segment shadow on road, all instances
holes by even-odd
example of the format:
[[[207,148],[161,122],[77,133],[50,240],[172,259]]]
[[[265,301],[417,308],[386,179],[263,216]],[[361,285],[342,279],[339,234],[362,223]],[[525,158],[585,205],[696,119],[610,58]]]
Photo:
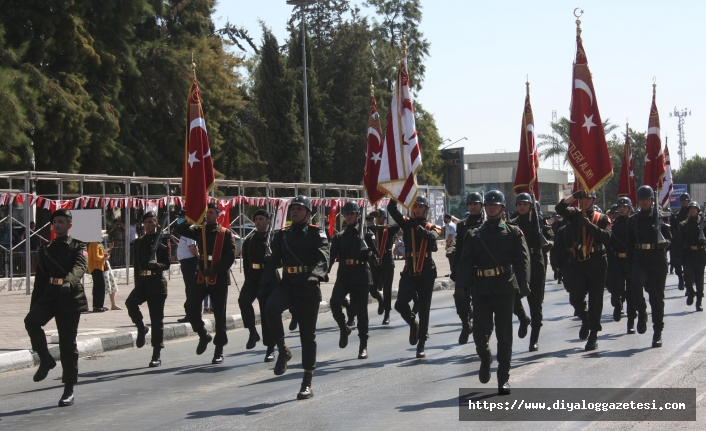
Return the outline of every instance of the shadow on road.
[[[264,403],[256,404],[251,406],[235,407],[228,408],[210,411],[197,411],[188,413],[186,419],[200,419],[218,416],[229,416],[242,415],[251,416],[257,414],[266,409],[295,401],[296,400],[288,400],[274,403]]]

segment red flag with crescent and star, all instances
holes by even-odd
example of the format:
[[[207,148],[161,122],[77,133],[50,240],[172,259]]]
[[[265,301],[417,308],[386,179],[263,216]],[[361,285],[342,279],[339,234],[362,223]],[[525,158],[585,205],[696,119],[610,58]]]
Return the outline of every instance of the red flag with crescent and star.
[[[186,134],[184,150],[184,161],[182,175],[182,194],[184,199],[185,219],[194,224],[200,224],[207,210],[208,192],[214,185],[215,179],[212,158],[200,96],[200,92],[195,77],[188,93],[187,106],[187,117]]]
[[[534,125],[532,109],[530,103],[529,82],[526,83],[527,91],[523,112],[521,136],[521,142],[517,168],[513,191],[515,195],[525,192],[532,194],[536,200],[540,200],[540,193],[538,181],[537,171],[539,167],[539,158],[534,137]]]
[[[628,126],[626,124],[626,131],[624,149],[623,154],[620,179],[617,196],[618,198],[623,197],[628,197],[634,206],[637,202],[636,195],[636,187],[634,171],[634,164],[629,134]]]
[[[581,35],[580,20],[577,20],[576,53],[573,70],[571,110],[569,131],[570,139],[567,157],[583,189],[590,191],[597,189],[613,175],[613,170],[610,156],[607,145],[603,126],[598,107],[597,99],[588,65],[587,58],[582,42]]]
[[[662,181],[666,171],[664,156],[661,144],[661,134],[659,116],[656,104],[656,84],[653,84],[653,94],[646,140],[646,154],[643,184],[648,185],[656,190],[662,189]]]
[[[383,141],[379,115],[372,85],[371,84],[370,110],[366,154],[366,161],[364,173],[364,184],[370,204],[373,205],[385,196],[384,192],[378,189],[378,181],[381,163],[381,157],[383,149]]]

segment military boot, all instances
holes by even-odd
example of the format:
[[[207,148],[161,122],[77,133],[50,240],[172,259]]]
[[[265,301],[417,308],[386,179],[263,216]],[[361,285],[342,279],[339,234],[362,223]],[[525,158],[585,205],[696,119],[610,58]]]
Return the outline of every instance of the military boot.
[[[614,301],[610,301],[612,302],[614,307],[613,314],[613,319],[615,322],[619,322],[621,320],[623,309],[622,301],[618,298]]]
[[[637,331],[639,334],[643,334],[646,332],[647,326],[647,317],[646,313],[638,313],[638,316]]]
[[[246,349],[250,350],[254,348],[255,347],[257,342],[261,339],[255,327],[251,327],[253,328],[249,328],[249,338],[246,345]]]
[[[40,364],[38,368],[33,377],[33,381],[38,382],[44,380],[47,376],[50,370],[56,367],[56,362],[47,349],[46,351],[42,352],[38,352],[40,359]]]
[[[416,358],[425,358],[426,356],[424,349],[425,345],[425,340],[419,340],[416,351]]]
[[[509,382],[505,381],[505,382],[498,381],[498,395],[502,396],[511,394],[511,390]]]
[[[699,295],[696,299],[696,311],[703,311],[702,304],[702,297],[700,296]]]
[[[264,362],[268,363],[269,362],[275,362],[274,346],[267,346],[266,355],[264,361]]]
[[[296,330],[298,325],[298,321],[296,317],[297,316],[292,315],[291,318],[289,326],[289,330],[292,331]]]
[[[361,338],[360,342],[358,359],[368,359],[367,344],[367,339],[363,340]]]
[[[311,382],[312,383],[313,371],[305,371],[300,391],[297,395],[297,400],[311,399],[314,395]]]
[[[74,401],[73,384],[65,384],[64,391],[58,403],[58,407],[65,407],[73,405]]]
[[[216,365],[220,365],[224,362],[223,347],[224,346],[216,346],[214,353],[213,359],[212,360],[212,364]]]
[[[586,340],[589,335],[589,329],[588,320],[587,319],[583,320],[582,319],[582,324],[580,329],[579,332],[579,339],[584,340]]]
[[[409,326],[410,326],[410,330],[409,341],[410,345],[416,345],[418,341],[418,332],[419,326],[415,319]]]
[[[390,323],[390,315],[389,311],[385,311],[384,318],[382,324],[383,325],[389,325]]]
[[[634,319],[633,317],[628,317],[627,326],[627,333],[630,334],[635,334]]]
[[[344,348],[347,346],[348,342],[348,338],[352,331],[350,327],[345,324],[341,325],[340,326],[340,331],[339,346],[340,348]]]
[[[529,325],[530,325],[531,321],[531,319],[525,314],[522,316],[520,316],[520,325],[518,331],[518,337],[522,339],[526,337]]]
[[[683,276],[678,276],[678,290],[684,290]]]
[[[384,301],[382,294],[381,293],[377,299],[378,303],[378,315],[382,315],[385,312]]]
[[[586,344],[585,346],[585,350],[588,351],[596,350],[598,346],[597,341],[597,331],[595,330],[591,330]]]
[[[285,373],[287,368],[287,362],[292,358],[292,354],[286,345],[282,337],[277,343],[279,353],[277,359],[274,369],[274,375],[281,375]]]
[[[538,339],[540,331],[540,327],[532,327],[531,334],[530,333],[529,352],[538,351]]]
[[[652,346],[653,348],[657,348],[662,347],[661,331],[658,331],[656,329],[653,335]]]
[[[472,333],[472,324],[468,321],[463,321],[462,324],[462,330],[459,336],[458,343],[461,345],[465,344],[468,342],[470,334]]]
[[[694,304],[694,301],[695,295],[692,289],[688,289],[688,294],[686,302],[687,305],[690,306]]]
[[[199,342],[197,346],[196,353],[198,355],[200,355],[204,353],[207,348],[209,343],[211,342],[213,338],[212,337],[209,333],[204,330],[203,334],[200,334],[199,338]]]
[[[479,378],[480,382],[484,384],[489,382],[490,378],[491,378],[490,369],[493,359],[492,354],[490,350],[488,350],[487,354],[481,357],[481,361],[479,373]]]
[[[149,331],[149,327],[142,325],[142,327],[138,327],[137,332],[136,343],[136,347],[138,348],[142,348],[145,344],[146,340],[145,339],[146,335]]]
[[[148,366],[152,368],[161,366],[161,347],[159,346],[154,346],[153,349],[153,353],[151,361],[150,361]]]

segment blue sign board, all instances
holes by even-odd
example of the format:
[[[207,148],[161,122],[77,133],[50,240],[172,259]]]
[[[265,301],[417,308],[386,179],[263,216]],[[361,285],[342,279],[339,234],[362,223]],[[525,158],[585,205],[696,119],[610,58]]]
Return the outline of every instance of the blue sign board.
[[[679,199],[682,194],[687,193],[687,184],[674,184],[673,189],[670,196],[670,208],[680,208],[680,203]]]

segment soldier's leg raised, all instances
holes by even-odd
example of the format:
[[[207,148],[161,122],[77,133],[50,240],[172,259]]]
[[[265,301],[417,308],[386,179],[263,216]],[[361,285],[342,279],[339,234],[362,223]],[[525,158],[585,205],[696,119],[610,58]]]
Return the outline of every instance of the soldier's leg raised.
[[[284,329],[282,321],[282,313],[292,307],[291,291],[284,282],[280,282],[270,295],[266,305],[266,314],[271,337],[278,347],[279,353],[274,370],[275,375],[283,375],[287,368],[287,363],[292,357],[291,353],[285,343],[284,334]]]
[[[331,297],[329,302],[333,317],[340,329],[339,348],[345,348],[348,343],[348,338],[351,332],[351,328],[346,323],[346,318],[342,310],[342,305],[345,298],[348,293],[348,288],[337,278],[333,288]],[[367,299],[367,290],[366,292],[366,301]]]
[[[140,310],[140,305],[147,301],[146,288],[142,285],[136,285],[126,299],[125,303],[128,314],[137,330],[136,348],[142,348],[145,343],[145,335],[149,332],[149,328],[144,325],[143,316]]]
[[[489,337],[493,329],[493,309],[490,295],[474,295],[475,312],[473,318],[474,331],[473,332],[473,337],[477,353],[481,359],[479,375],[479,379],[481,383],[487,383],[490,379],[490,368],[492,361],[492,355],[489,346]]]
[[[590,266],[585,268],[584,274],[587,278],[588,288],[588,311],[590,332],[586,346],[586,350],[595,350],[597,347],[597,333],[602,330],[601,321],[602,311],[603,307],[607,264],[605,257],[601,259],[597,256],[590,260],[595,260]]]
[[[396,302],[395,303],[395,309],[410,327],[409,341],[411,345],[416,345],[418,340],[418,334],[419,326],[415,319],[415,315],[410,307],[409,303],[415,298],[416,292],[414,284],[410,276],[403,275],[400,280],[398,293]]]
[[[672,263],[674,266],[675,272],[678,278],[678,289],[680,290],[684,290],[683,268],[682,267],[682,257],[680,256],[675,256],[673,257],[672,258]]]
[[[383,295],[385,311],[384,319],[383,320],[383,324],[389,324],[390,316],[390,312],[392,308],[392,286],[394,278],[394,266],[383,264],[381,272],[381,277],[383,285]]]
[[[31,342],[32,350],[36,352],[40,359],[40,364],[33,378],[36,383],[46,378],[48,372],[56,366],[56,362],[49,352],[45,332],[43,328],[54,316],[54,311],[52,305],[46,302],[37,302],[31,307],[29,312],[24,319],[25,327]]]
[[[632,268],[632,276],[630,288],[638,317],[637,328],[637,332],[641,334],[646,333],[647,315],[647,306],[643,292],[647,277],[647,273],[643,265],[645,263],[637,259],[636,258]]]
[[[544,272],[539,272],[537,276],[533,276],[530,285],[531,292],[527,298],[530,310],[531,324],[531,330],[529,348],[530,351],[534,351],[538,350],[538,339],[543,322],[543,304],[545,289],[545,281]]]
[[[212,336],[206,331],[202,316],[202,309],[203,300],[209,292],[205,285],[201,284],[195,284],[186,287],[187,294],[184,306],[185,312],[193,331],[199,335],[199,342],[196,351],[198,355],[203,354],[208,345],[212,340]]]
[[[607,275],[608,287],[611,297],[611,304],[613,307],[613,320],[617,322],[621,321],[623,307],[622,303],[624,298],[624,278],[622,274],[622,267],[620,261],[616,260],[610,260],[608,266],[608,273]]]
[[[531,322],[530,318],[527,315],[522,303],[522,298],[520,295],[516,295],[514,299],[513,310],[514,314],[518,317],[520,325],[518,331],[518,337],[522,339],[526,336],[529,325]]]
[[[246,349],[253,349],[261,338],[257,332],[255,321],[256,321],[253,305],[258,293],[259,287],[253,283],[245,282],[241,290],[238,298],[238,302],[243,322],[243,326],[249,330],[249,338],[246,344]]]
[[[683,258],[681,261],[683,265],[683,278],[687,293],[687,299],[686,304],[690,306],[693,305],[696,294],[693,288],[695,277],[695,273],[691,258]]]
[[[504,395],[509,394],[510,388],[508,383],[512,351],[513,334],[512,331],[512,318],[515,301],[514,300],[514,294],[508,295],[494,295],[491,297],[492,307],[495,314],[494,318],[496,331],[497,345],[497,355],[498,363],[497,376],[498,390],[500,395]]]
[[[470,289],[465,289],[456,285],[454,292],[454,300],[457,312],[462,324],[462,329],[458,339],[459,344],[466,344],[472,331],[470,301]]]
[[[653,347],[662,347],[661,333],[664,327],[664,303],[666,278],[668,270],[668,266],[666,258],[664,260],[660,259],[650,263],[648,277],[646,281],[646,285],[649,296],[649,300],[650,304],[653,323]]]

